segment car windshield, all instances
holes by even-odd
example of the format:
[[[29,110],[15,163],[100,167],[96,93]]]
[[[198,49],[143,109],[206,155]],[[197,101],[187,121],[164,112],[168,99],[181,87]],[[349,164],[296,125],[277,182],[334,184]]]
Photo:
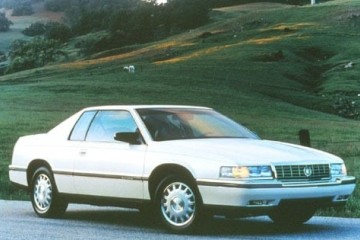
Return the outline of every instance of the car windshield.
[[[145,124],[151,136],[154,141],[162,141],[184,139],[217,138],[245,138],[258,139],[257,135],[248,130],[248,129],[215,111],[210,109],[176,109],[160,108],[158,109],[138,109],[137,111]]]

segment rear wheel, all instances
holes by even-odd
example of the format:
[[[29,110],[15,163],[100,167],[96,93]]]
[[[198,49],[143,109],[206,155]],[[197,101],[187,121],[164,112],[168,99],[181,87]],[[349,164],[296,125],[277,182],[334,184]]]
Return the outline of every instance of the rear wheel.
[[[276,224],[283,225],[299,225],[304,223],[311,219],[312,217],[315,213],[317,209],[315,207],[309,206],[282,206],[277,209],[273,212],[269,214],[269,216]]]
[[[187,232],[193,230],[198,221],[200,217],[200,213],[202,206],[200,198],[196,188],[188,181],[176,176],[169,176],[162,181],[159,185],[156,192],[156,208],[160,216],[161,220],[169,230],[176,232]]]
[[[41,217],[58,217],[65,213],[68,204],[66,201],[61,200],[58,195],[54,179],[52,175],[49,170],[45,167],[40,167],[34,172],[31,183],[31,200],[33,208],[37,215]]]

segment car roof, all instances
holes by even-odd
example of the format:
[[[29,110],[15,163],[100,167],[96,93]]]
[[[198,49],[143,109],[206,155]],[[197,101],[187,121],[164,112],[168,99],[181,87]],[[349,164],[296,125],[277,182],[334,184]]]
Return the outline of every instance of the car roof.
[[[175,105],[108,105],[104,106],[96,106],[90,107],[83,109],[83,111],[98,110],[128,110],[147,109],[162,109],[166,108],[171,109],[206,109],[210,110],[211,108],[199,106],[176,105]]]

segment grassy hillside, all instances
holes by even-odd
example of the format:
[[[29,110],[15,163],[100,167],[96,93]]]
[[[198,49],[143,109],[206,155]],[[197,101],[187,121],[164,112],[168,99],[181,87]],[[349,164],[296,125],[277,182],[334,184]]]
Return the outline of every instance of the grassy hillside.
[[[158,42],[99,53],[89,60],[66,63],[0,77],[0,126],[1,140],[0,157],[0,198],[19,198],[19,192],[9,186],[7,171],[13,145],[19,136],[46,131],[68,116],[81,108],[92,105],[116,104],[186,104],[210,106],[232,117],[255,131],[263,138],[298,143],[297,133],[301,128],[310,129],[313,147],[334,153],[344,158],[347,163],[349,174],[360,177],[360,164],[356,161],[360,154],[360,122],[343,118],[329,113],[337,113],[333,105],[343,99],[350,101],[350,108],[356,112],[358,98],[360,62],[359,57],[360,0],[338,0],[314,6],[297,7],[277,4],[261,3],[213,10],[211,23],[201,28]],[[346,208],[337,215],[359,217],[360,198],[358,189]],[[133,63],[137,69],[135,74],[123,72],[121,67]],[[349,62],[353,62],[353,68],[343,68]]]

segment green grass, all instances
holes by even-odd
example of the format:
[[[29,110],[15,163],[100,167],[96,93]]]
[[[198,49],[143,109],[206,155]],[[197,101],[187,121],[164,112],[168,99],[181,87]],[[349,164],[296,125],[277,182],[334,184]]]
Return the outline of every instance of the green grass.
[[[349,174],[360,178],[360,165],[357,161],[360,155],[360,143],[357,138],[360,134],[359,121],[346,119],[330,114],[334,100],[339,93],[348,96],[357,101],[357,94],[354,90],[359,89],[359,83],[355,77],[359,75],[360,67],[355,64],[353,68],[345,71],[343,65],[350,61],[358,64],[360,47],[358,31],[360,27],[350,16],[360,12],[360,0],[346,1],[342,0],[329,2],[313,7],[290,7],[282,5],[274,5],[270,8],[261,8],[263,4],[255,4],[240,8],[228,8],[212,13],[213,20],[209,25],[154,43],[130,47],[128,52],[116,50],[98,54],[94,57],[105,56],[120,52],[121,54],[90,60],[50,66],[0,77],[0,198],[7,199],[24,198],[24,194],[9,186],[7,168],[10,162],[12,149],[16,140],[19,136],[47,131],[68,116],[82,108],[93,105],[120,104],[181,104],[202,105],[212,107],[230,116],[255,131],[263,138],[298,143],[297,133],[301,129],[310,129],[312,146],[341,156],[347,162]],[[360,191],[357,189],[346,208],[341,211],[329,211],[321,214],[359,217]],[[121,66],[133,63],[136,67],[136,74],[124,73]],[[213,33],[205,40],[198,37],[205,32]],[[280,60],[275,56],[280,50],[283,56]]]

